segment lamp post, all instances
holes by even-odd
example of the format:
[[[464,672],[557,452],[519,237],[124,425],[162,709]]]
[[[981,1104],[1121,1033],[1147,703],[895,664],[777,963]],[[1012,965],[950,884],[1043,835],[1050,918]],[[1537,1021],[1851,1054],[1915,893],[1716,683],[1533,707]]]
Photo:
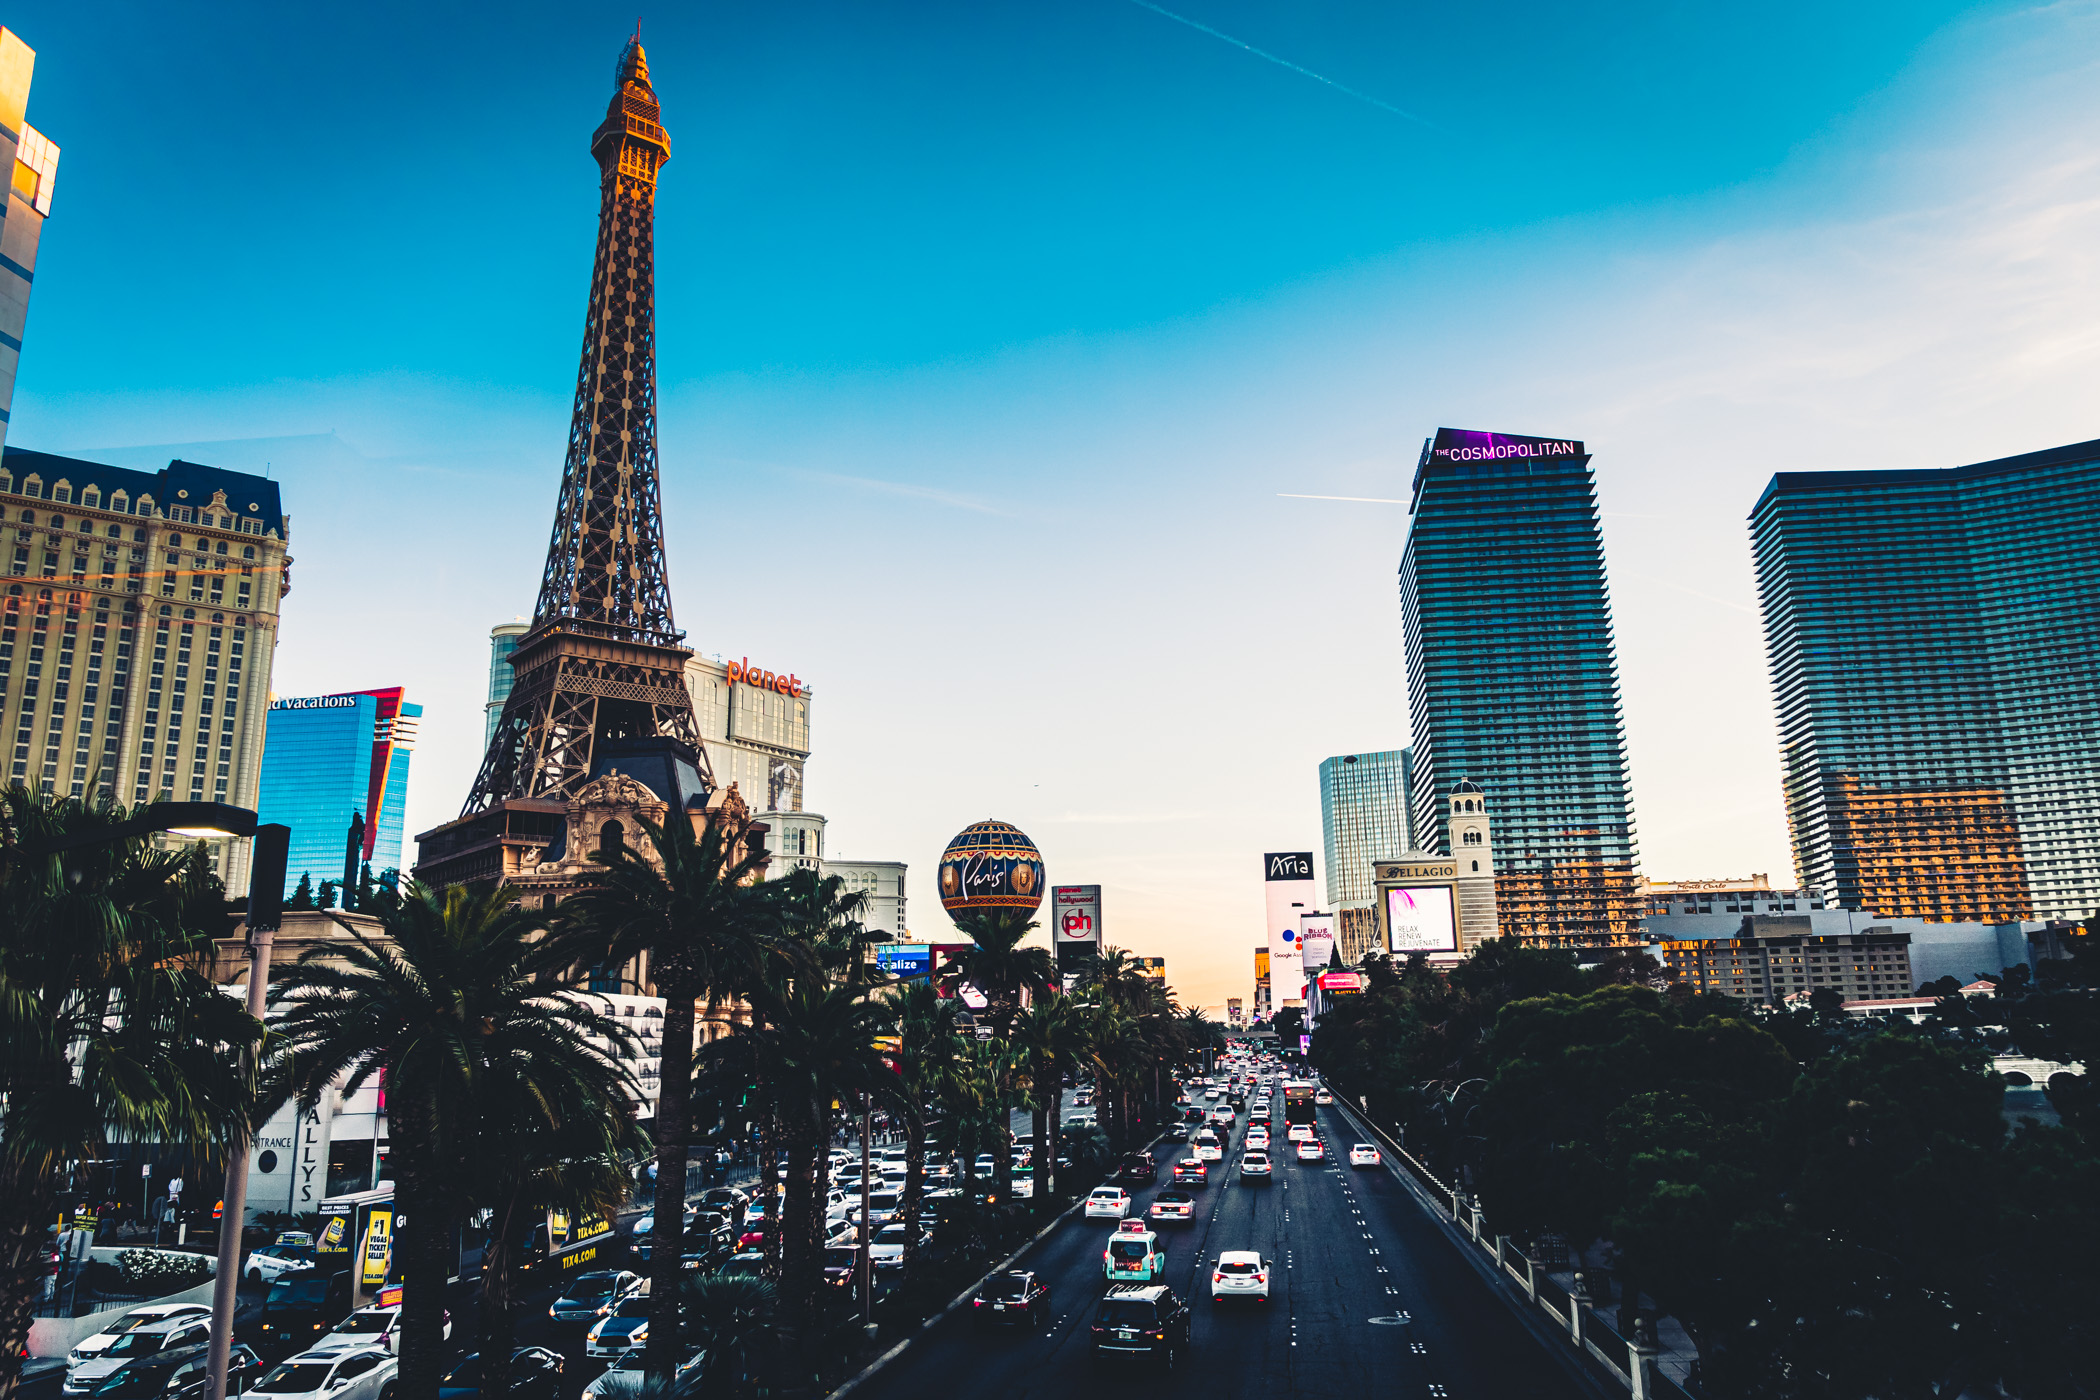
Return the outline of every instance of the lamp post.
[[[244,1125],[229,1144],[218,1237],[208,1360],[208,1400],[225,1400],[239,1272],[251,1134]],[[280,924],[290,829],[280,823],[255,826],[252,812],[248,819],[252,835],[247,923],[250,958],[247,1007],[249,1014],[261,1021],[265,1010],[273,936]],[[251,1083],[255,1066],[251,1051],[248,1067]]]

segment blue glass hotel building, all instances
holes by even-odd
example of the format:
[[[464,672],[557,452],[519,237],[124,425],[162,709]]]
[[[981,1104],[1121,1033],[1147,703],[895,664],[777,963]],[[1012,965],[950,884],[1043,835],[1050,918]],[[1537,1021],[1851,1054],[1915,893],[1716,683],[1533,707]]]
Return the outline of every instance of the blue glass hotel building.
[[[1319,772],[1328,906],[1335,909],[1349,901],[1370,901],[1374,896],[1373,862],[1392,859],[1414,848],[1410,839],[1409,795],[1412,764],[1411,750],[1397,750],[1333,756],[1319,764]]]
[[[1779,723],[1787,811],[1799,878],[1841,907],[1942,921],[2080,918],[2100,910],[2100,594],[2093,577],[2094,542],[2100,541],[2100,440],[1956,468],[1777,473],[1749,519]]]
[[[1493,860],[1501,934],[1562,946],[1607,946],[1640,938],[1636,837],[1629,796],[1614,643],[1590,458],[1582,443],[1441,428],[1424,446],[1413,484],[1408,542],[1400,571],[1412,731],[1412,830],[1425,849],[1447,855],[1451,793],[1463,781],[1475,782],[1493,803],[1496,823]]]
[[[317,890],[322,881],[354,880],[362,863],[376,872],[401,869],[410,763],[421,706],[404,702],[398,688],[275,700],[269,710],[261,779],[259,819],[287,825],[291,831],[286,888],[288,895],[306,875]]]

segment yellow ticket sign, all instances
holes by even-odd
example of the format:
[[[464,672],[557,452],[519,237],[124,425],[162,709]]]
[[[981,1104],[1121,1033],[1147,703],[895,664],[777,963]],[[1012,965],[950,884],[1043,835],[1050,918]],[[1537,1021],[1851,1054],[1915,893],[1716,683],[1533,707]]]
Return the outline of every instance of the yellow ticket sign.
[[[366,1291],[373,1290],[384,1284],[389,1270],[391,1256],[393,1213],[390,1209],[376,1208],[371,1211],[361,1253],[361,1288]]]

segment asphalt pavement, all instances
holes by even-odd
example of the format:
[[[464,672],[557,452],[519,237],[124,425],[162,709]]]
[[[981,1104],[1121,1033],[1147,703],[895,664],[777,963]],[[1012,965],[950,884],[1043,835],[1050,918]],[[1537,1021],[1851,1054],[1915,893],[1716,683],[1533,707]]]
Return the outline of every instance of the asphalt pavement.
[[[1104,1289],[1102,1252],[1114,1223],[1074,1217],[1023,1260],[1052,1284],[1051,1322],[1037,1335],[984,1329],[963,1309],[858,1388],[851,1400],[917,1400],[929,1394],[1061,1400],[1096,1389],[1156,1388],[1212,1397],[1509,1397],[1531,1400],[1591,1400],[1597,1392],[1527,1331],[1404,1188],[1386,1169],[1351,1169],[1346,1161],[1353,1134],[1332,1108],[1320,1112],[1327,1162],[1301,1165],[1283,1138],[1280,1095],[1272,1131],[1273,1185],[1243,1186],[1236,1171],[1247,1120],[1242,1112],[1222,1163],[1214,1163],[1191,1223],[1156,1227],[1169,1256],[1164,1281],[1193,1304],[1192,1347],[1169,1382],[1145,1362],[1094,1369],[1090,1349],[1092,1307]],[[1270,1303],[1211,1304],[1208,1270],[1220,1250],[1256,1249],[1272,1264]],[[1153,1152],[1162,1169],[1154,1187],[1134,1189],[1133,1217],[1167,1184],[1170,1163],[1190,1154],[1187,1144],[1164,1144]]]

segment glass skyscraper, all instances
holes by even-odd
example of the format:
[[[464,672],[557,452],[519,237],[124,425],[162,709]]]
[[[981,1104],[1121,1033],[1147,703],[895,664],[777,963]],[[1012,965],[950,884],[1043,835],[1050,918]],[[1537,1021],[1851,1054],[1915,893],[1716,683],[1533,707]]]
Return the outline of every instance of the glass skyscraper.
[[[1799,877],[1841,907],[1945,921],[2083,917],[2100,909],[2100,622],[2092,561],[2100,530],[2100,440],[1960,468],[1777,473],[1749,517],[1778,713],[1789,824]]]
[[[1394,859],[1410,849],[1409,800],[1412,755],[1409,749],[1335,756],[1323,761],[1319,767],[1328,907],[1338,909],[1346,903],[1374,898],[1373,861]]]
[[[357,865],[370,865],[374,873],[401,869],[410,763],[421,706],[403,701],[400,687],[380,690],[275,700],[268,713],[258,810],[260,821],[286,824],[291,830],[285,892],[289,895],[305,875],[317,890],[322,882],[355,878]],[[362,846],[353,858],[348,844],[354,823],[362,820]]]
[[[497,625],[490,630],[491,654],[487,702],[485,708],[485,724],[484,751],[493,740],[505,702],[513,687],[515,676],[510,657],[530,628],[530,624],[521,620]]]
[[[1468,778],[1485,792],[1495,811],[1494,862],[1501,934],[1551,944],[1600,947],[1640,937],[1636,839],[1629,797],[1614,643],[1589,455],[1581,442],[1442,429],[1424,447],[1413,483],[1408,541],[1400,572],[1412,726],[1412,830],[1424,850],[1446,854],[1450,793]]]

